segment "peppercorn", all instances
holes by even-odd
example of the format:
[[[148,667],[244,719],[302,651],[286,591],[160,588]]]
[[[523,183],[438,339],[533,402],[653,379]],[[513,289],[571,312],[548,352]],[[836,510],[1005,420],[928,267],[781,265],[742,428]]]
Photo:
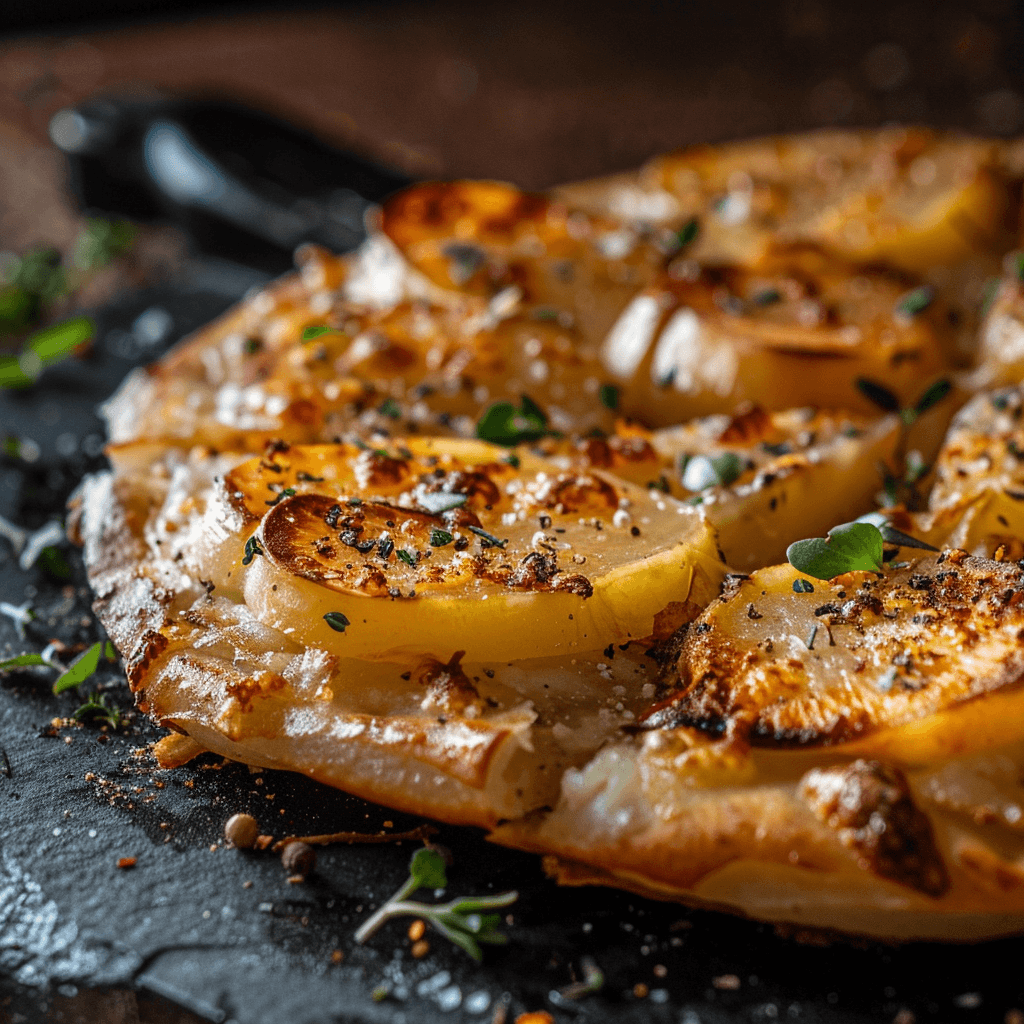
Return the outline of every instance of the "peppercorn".
[[[308,844],[301,842],[292,842],[285,846],[281,855],[282,864],[287,872],[291,875],[307,876],[314,870],[316,862],[316,854],[314,849]]]
[[[224,835],[227,842],[237,848],[242,849],[252,849],[256,842],[259,831],[258,825],[254,817],[246,813],[239,813],[231,816],[225,824]]]

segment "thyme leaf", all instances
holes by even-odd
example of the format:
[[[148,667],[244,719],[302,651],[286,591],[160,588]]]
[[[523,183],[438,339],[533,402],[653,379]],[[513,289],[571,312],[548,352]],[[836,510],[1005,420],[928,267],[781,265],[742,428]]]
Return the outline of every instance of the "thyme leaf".
[[[350,622],[344,614],[339,612],[329,612],[324,615],[323,619],[332,630],[343,633]]]
[[[485,411],[476,427],[476,436],[481,439],[496,444],[510,447],[520,443],[538,441],[549,433],[547,415],[528,395],[523,395],[518,408],[508,402],[499,402],[492,405]]]

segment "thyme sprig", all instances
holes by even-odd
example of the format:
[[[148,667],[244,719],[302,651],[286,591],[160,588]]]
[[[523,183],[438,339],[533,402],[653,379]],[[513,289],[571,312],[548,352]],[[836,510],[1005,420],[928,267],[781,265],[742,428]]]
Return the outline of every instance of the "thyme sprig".
[[[507,936],[497,930],[502,915],[492,912],[511,905],[518,897],[518,892],[512,891],[491,896],[461,897],[442,904],[427,904],[407,899],[421,888],[442,889],[447,887],[445,859],[436,848],[425,846],[415,852],[410,860],[408,880],[354,933],[356,942],[362,944],[391,918],[411,915],[422,919],[479,963],[482,959],[481,944],[500,945],[507,943]]]

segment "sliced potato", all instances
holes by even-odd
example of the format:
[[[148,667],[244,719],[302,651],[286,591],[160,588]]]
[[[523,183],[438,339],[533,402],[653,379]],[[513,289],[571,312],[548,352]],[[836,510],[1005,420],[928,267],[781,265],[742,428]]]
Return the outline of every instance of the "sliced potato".
[[[979,332],[979,342],[977,355],[978,367],[973,375],[975,387],[988,388],[1018,384],[1024,380],[1024,283],[1018,270],[1021,254],[1013,254],[1007,261],[1012,265],[997,284]]]
[[[853,261],[884,262],[915,272],[958,263],[979,253],[1000,255],[1009,245],[1004,217],[1009,205],[1009,188],[999,167],[999,148],[994,142],[940,134],[929,130],[897,128],[874,132],[829,131],[694,148],[654,159],[637,174],[561,188],[558,197],[589,211],[677,227],[690,217],[699,217],[702,229],[692,255],[718,262],[757,263],[778,242],[812,242]]]
[[[810,405],[877,414],[877,409],[855,384],[860,377],[883,383],[905,406],[913,403],[932,379],[947,372],[955,360],[954,338],[944,306],[927,290],[911,288],[906,280],[882,271],[855,268],[817,250],[799,249],[777,256],[758,270],[691,266],[684,276],[668,277],[636,296],[605,339],[601,355],[608,372],[621,387],[620,409],[650,426],[670,425],[695,416],[730,411],[745,400],[772,410]]]
[[[163,531],[198,575],[244,601],[261,621],[306,643],[345,657],[397,660],[429,655],[445,660],[461,649],[470,660],[527,658],[588,649],[650,636],[667,606],[693,614],[716,594],[724,569],[711,530],[698,510],[600,472],[561,472],[554,464],[527,454],[509,459],[504,450],[479,442],[410,438],[376,451],[349,445],[277,447],[236,467],[200,499],[170,501],[171,513],[186,520],[168,532],[158,517],[154,535]]]
[[[915,515],[896,515],[892,525],[935,545],[957,547],[981,556],[1007,561],[1024,559],[1024,423],[1024,399],[1020,388],[1006,388],[977,395],[956,415],[934,464],[934,481],[926,510]]]
[[[286,279],[243,303],[236,311],[187,340],[160,364],[132,374],[105,409],[115,445],[145,440],[257,451],[269,440],[281,439],[298,443],[333,440],[336,436],[409,431],[471,435],[479,416],[496,400],[518,400],[527,393],[545,410],[555,430],[582,432],[611,425],[611,414],[597,398],[605,376],[595,345],[587,345],[570,322],[548,310],[524,311],[515,288],[489,302],[467,297],[453,305],[406,300],[385,311],[337,301],[326,290],[312,290],[329,271],[330,263],[307,288],[306,277]],[[309,328],[317,336],[303,339]]]
[[[738,578],[686,633],[671,668],[671,690],[641,720],[648,728],[692,728],[770,748],[836,746],[853,755],[880,756],[910,765],[1024,739],[1024,693],[1017,685],[1024,675],[1024,651],[1018,639],[1024,624],[1024,571],[1020,566],[980,559],[955,550],[909,561],[906,567],[883,574],[851,573],[828,582],[808,578],[786,564]]]
[[[897,417],[870,420],[861,416],[818,412],[810,408],[769,413],[754,405],[732,415],[701,418],[682,426],[650,431],[628,424],[620,424],[621,433],[578,440],[572,447],[572,465],[607,470],[635,483],[660,489],[701,508],[718,533],[719,546],[731,568],[747,571],[784,560],[787,545],[803,537],[823,535],[837,522],[848,520],[872,509],[883,481],[883,472],[892,465],[900,434]]]
[[[417,185],[388,200],[383,209],[380,228],[411,264],[439,288],[488,298],[512,285],[521,290],[526,305],[551,308],[571,317],[585,339],[596,345],[637,289],[648,283],[664,264],[665,252],[639,230],[613,220],[590,217],[543,196],[528,194],[502,182],[460,182]]]

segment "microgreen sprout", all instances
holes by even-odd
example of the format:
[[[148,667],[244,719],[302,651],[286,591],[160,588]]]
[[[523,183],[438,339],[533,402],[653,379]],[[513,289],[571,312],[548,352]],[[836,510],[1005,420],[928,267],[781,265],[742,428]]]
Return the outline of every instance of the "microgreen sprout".
[[[903,408],[897,396],[878,382],[859,377],[856,381],[857,388],[867,399],[884,412],[898,414],[900,423],[900,430],[895,455],[896,471],[883,464],[880,468],[884,487],[878,500],[888,507],[903,503],[912,511],[918,507],[921,499],[916,485],[926,474],[928,469],[918,453],[906,453],[909,430],[919,418],[948,396],[953,386],[949,379],[942,378],[933,382],[919,397],[913,405]]]
[[[113,729],[117,729],[123,724],[123,712],[115,705],[108,702],[106,694],[97,691],[89,696],[83,704],[72,713],[71,717],[80,721],[89,718],[99,720]]]
[[[344,632],[347,626],[350,625],[350,621],[343,613],[337,612],[329,612],[324,615],[323,618],[327,625],[333,630],[339,632]]]
[[[578,980],[560,990],[553,990],[549,995],[549,999],[557,1006],[562,1006],[564,1002],[577,1000],[598,992],[603,988],[605,981],[604,973],[595,961],[589,957],[582,957],[580,964],[582,977]]]
[[[442,904],[427,904],[407,899],[419,889],[445,889],[447,884],[445,859],[437,849],[426,846],[417,850],[411,858],[408,879],[355,933],[356,942],[362,944],[390,919],[402,916],[413,916],[422,919],[479,963],[482,959],[481,944],[501,945],[507,943],[507,937],[497,929],[502,917],[497,911],[512,904],[518,897],[518,892],[512,891],[491,896],[461,897]]]

